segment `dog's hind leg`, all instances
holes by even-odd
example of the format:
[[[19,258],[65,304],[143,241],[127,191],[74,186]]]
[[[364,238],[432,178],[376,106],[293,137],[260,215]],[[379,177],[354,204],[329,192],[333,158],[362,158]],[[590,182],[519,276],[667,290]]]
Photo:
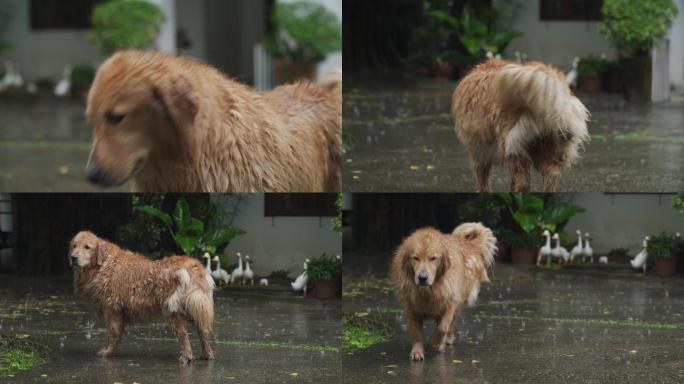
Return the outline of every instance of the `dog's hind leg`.
[[[449,336],[452,332],[452,325],[458,308],[454,305],[448,305],[445,312],[438,321],[437,326],[431,337],[431,346],[441,352],[445,351],[447,343]]]
[[[109,357],[115,352],[119,345],[124,331],[124,320],[120,313],[108,311],[104,313],[104,318],[109,335],[109,341],[107,346],[103,348],[98,352],[98,356],[103,357]]]
[[[209,360],[214,360],[214,352],[211,347],[209,343],[209,329],[201,329],[199,326],[195,325],[199,337],[202,350],[202,359]]]
[[[535,167],[541,175],[543,179],[543,184],[544,192],[555,192],[558,182],[559,182],[562,170],[569,167],[572,155],[576,150],[571,143],[567,142],[563,143],[558,140],[547,139],[542,141],[531,150],[532,158]]]
[[[188,332],[186,328],[186,321],[180,314],[174,313],[169,316],[168,321],[169,324],[174,330],[178,336],[181,349],[179,361],[183,364],[190,364],[193,359],[192,350],[190,345]]]
[[[481,158],[472,154],[468,157],[470,157],[470,165],[476,180],[478,192],[482,192],[486,193],[491,191],[490,175],[491,173],[492,163],[491,159],[485,158]]]
[[[511,178],[511,190],[517,192],[529,192],[530,188],[530,178],[529,169],[532,164],[531,160],[526,156],[517,155],[508,157],[504,161]]]

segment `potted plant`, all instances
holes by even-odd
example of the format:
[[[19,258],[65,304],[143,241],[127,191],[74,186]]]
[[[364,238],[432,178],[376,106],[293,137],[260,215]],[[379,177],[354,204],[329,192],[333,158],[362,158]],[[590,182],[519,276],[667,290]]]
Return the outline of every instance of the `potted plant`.
[[[71,90],[70,90],[72,98],[79,101],[84,101],[86,98],[90,87],[95,77],[95,69],[92,65],[82,64],[84,65],[79,65],[73,68],[70,75]]]
[[[273,31],[266,39],[264,45],[268,53],[277,60],[275,64],[275,79],[278,84],[290,82],[302,78],[314,79],[317,62],[323,61],[329,53],[341,51],[341,26],[337,16],[321,5],[306,1],[296,1],[291,3],[276,2],[272,17]]]
[[[342,265],[341,260],[335,257],[328,257],[325,253],[318,257],[311,259],[307,266],[307,275],[313,284],[316,297],[320,299],[331,299],[337,296],[338,292],[338,280],[341,280],[341,275]]]
[[[630,79],[624,83],[626,98],[633,102],[645,102],[650,100],[651,88],[651,61],[650,52],[653,47],[665,34],[668,30],[671,22],[676,15],[678,10],[673,0],[604,0],[602,9],[603,19],[599,29],[609,42],[618,52],[623,79]]]
[[[161,26],[165,20],[165,15],[161,8],[149,1],[143,0],[110,0],[99,4],[94,7],[91,17],[93,31],[90,36],[92,40],[104,55],[108,56],[119,50],[130,48],[143,49],[149,47],[157,36]]]
[[[603,89],[602,83],[604,72],[606,69],[609,61],[602,55],[600,58],[590,54],[589,56],[582,58],[579,62],[577,70],[579,77],[580,89],[585,92],[593,94],[600,93]]]
[[[649,257],[653,258],[655,262],[652,272],[659,277],[668,277],[673,276],[676,272],[677,258],[675,253],[679,250],[681,239],[677,238],[674,234],[663,231],[660,234],[652,236],[648,242],[646,249]]]

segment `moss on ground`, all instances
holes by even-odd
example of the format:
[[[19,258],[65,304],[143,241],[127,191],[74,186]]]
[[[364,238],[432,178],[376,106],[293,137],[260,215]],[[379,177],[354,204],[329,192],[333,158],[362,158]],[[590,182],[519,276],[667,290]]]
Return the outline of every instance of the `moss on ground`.
[[[365,312],[358,313],[346,314],[343,317],[342,332],[342,348],[343,352],[352,352],[358,349],[367,348],[375,344],[388,340],[392,335],[392,331],[387,319],[377,312],[373,316]]]
[[[30,369],[47,361],[48,355],[48,351],[47,347],[32,341],[29,335],[20,335],[12,336],[0,334],[0,377],[5,377],[13,375],[18,372]]]

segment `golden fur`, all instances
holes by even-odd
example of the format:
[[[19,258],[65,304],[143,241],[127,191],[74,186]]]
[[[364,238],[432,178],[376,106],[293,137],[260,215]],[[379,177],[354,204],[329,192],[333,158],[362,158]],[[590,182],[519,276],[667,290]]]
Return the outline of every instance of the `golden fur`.
[[[88,231],[81,231],[71,240],[69,251],[69,261],[74,269],[74,292],[83,299],[88,306],[104,319],[109,335],[109,343],[97,353],[102,357],[108,357],[115,352],[123,335],[125,325],[136,322],[146,322],[157,316],[164,316],[178,335],[181,346],[180,362],[185,364],[191,362],[193,357],[185,322],[192,322],[197,330],[201,343],[204,359],[213,359],[214,355],[208,340],[214,317],[213,302],[214,281],[198,261],[186,256],[171,256],[155,261],[151,261],[142,255],[122,249],[116,245],[100,238]]]
[[[477,187],[480,192],[490,192],[490,174],[493,163],[501,162],[511,176],[511,190],[527,192],[530,188],[529,168],[533,166],[543,177],[543,189],[547,192],[555,191],[562,170],[569,168],[577,158],[580,147],[589,140],[586,124],[588,112],[584,106],[572,93],[562,72],[551,66],[537,62],[517,63],[499,60],[490,60],[474,68],[458,85],[452,96],[452,111],[459,139],[468,148],[471,167],[476,179]]]
[[[433,228],[425,228],[419,229],[405,239],[396,251],[392,263],[390,273],[399,299],[403,306],[412,345],[410,360],[424,360],[424,351],[422,333],[423,320],[434,319],[437,326],[431,338],[431,345],[441,352],[455,341],[454,324],[455,318],[465,304],[474,305],[478,295],[481,282],[488,282],[487,269],[493,262],[493,256],[496,250],[496,239],[491,230],[478,223],[467,223],[459,225],[451,234],[444,234]]]
[[[278,87],[269,92],[262,93],[228,78],[212,67],[189,58],[171,56],[161,53],[130,50],[117,53],[104,62],[98,71],[88,97],[87,117],[93,126],[93,143],[85,175],[92,181],[105,186],[121,184],[132,177],[135,190],[146,192],[307,192],[338,191],[340,187],[341,133],[341,71],[333,69],[320,86],[306,81]]]

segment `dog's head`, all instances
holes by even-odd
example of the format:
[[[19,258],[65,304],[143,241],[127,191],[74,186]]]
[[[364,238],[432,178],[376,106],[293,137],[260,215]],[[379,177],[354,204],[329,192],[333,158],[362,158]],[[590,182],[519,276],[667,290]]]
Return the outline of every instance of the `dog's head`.
[[[93,128],[93,142],[85,174],[90,181],[105,186],[119,185],[132,178],[146,166],[152,157],[175,158],[196,152],[191,129],[198,107],[194,89],[189,79],[182,71],[183,66],[172,61],[177,60],[160,53],[136,51],[124,51],[111,56],[99,69],[89,93],[86,115]]]
[[[101,266],[106,260],[109,255],[105,242],[89,231],[80,231],[71,241],[69,247],[69,265],[73,267],[78,267],[83,268],[95,266]]]
[[[443,240],[444,235],[432,228],[424,228],[416,231],[406,239],[397,250],[395,256],[400,264],[400,267],[410,281],[421,287],[429,287],[439,280],[444,273],[451,267],[450,255],[447,246]]]

